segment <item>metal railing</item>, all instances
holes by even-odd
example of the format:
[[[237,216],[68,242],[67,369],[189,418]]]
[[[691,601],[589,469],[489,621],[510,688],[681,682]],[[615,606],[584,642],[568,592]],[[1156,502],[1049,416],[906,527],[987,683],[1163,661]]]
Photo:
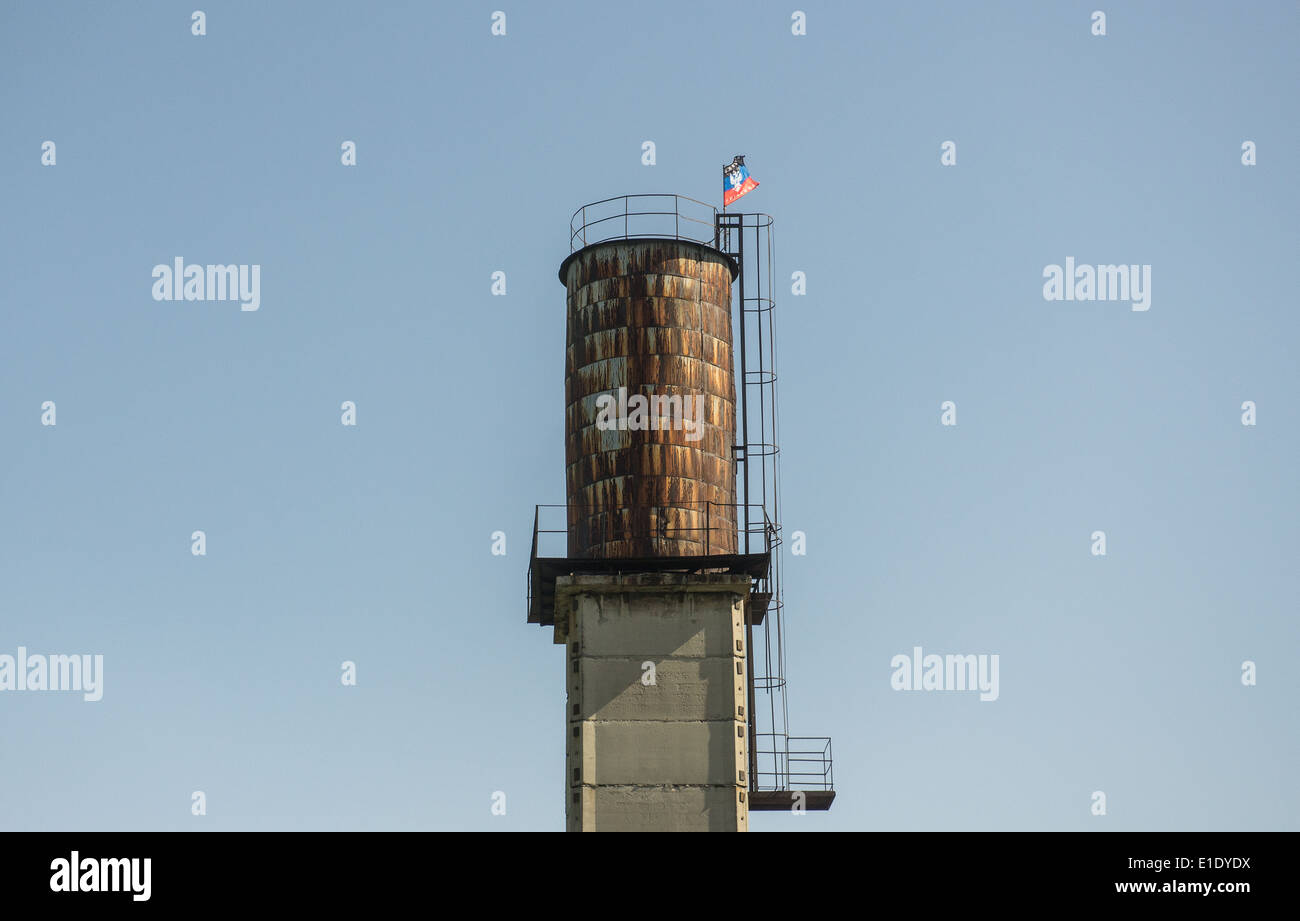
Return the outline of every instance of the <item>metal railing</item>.
[[[716,245],[715,216],[718,210],[710,204],[671,193],[650,193],[615,197],[587,204],[575,211],[570,222],[570,248],[572,252],[594,243],[621,239],[664,238]]]
[[[827,737],[805,737],[787,736],[781,733],[760,733],[758,737],[758,754],[755,789],[761,791],[834,791],[831,739]]]
[[[749,510],[749,523],[745,524],[744,505],[704,501],[692,503],[678,503],[668,509],[694,505],[703,509],[703,524],[698,527],[685,526],[669,527],[660,521],[651,533],[628,535],[634,539],[648,538],[681,540],[683,534],[697,536],[686,538],[700,543],[698,535],[702,532],[704,553],[695,557],[726,556],[719,548],[731,546],[740,551],[744,546],[744,534],[749,531],[751,552],[775,553],[781,542],[778,530],[762,510]],[[536,610],[534,604],[543,588],[539,584],[538,559],[569,559],[568,538],[579,507],[559,504],[541,504],[536,506],[527,579],[527,608],[530,614]],[[770,575],[763,575],[755,580],[755,591],[770,591]],[[668,564],[674,555],[664,555],[661,560]],[[620,509],[602,508],[594,511],[614,512]],[[722,539],[725,531],[732,539],[728,543]]]
[[[748,523],[744,511],[747,507],[741,503],[721,503],[704,500],[696,502],[677,502],[660,507],[650,506],[649,511],[691,510],[704,517],[698,525],[671,523],[666,516],[658,515],[654,524],[641,529],[624,530],[616,537],[623,540],[689,540],[703,545],[705,555],[711,555],[726,546],[743,547],[746,533],[751,537],[751,552],[774,552],[781,542],[778,529],[767,517],[761,505],[749,506]],[[576,522],[586,516],[617,513],[631,510],[609,507],[586,508],[560,504],[544,504],[535,506],[532,557],[568,557],[568,537]]]

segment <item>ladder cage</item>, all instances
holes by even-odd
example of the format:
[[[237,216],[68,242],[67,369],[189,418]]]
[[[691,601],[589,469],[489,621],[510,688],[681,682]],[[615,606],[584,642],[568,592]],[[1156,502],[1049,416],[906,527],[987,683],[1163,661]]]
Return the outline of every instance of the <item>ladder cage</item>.
[[[778,380],[775,323],[775,270],[773,218],[765,213],[722,212],[717,216],[716,246],[736,260],[739,267],[735,343],[738,401],[738,491],[746,514],[745,531],[755,526],[749,515],[761,516],[773,530],[769,541],[772,551],[769,573],[757,588],[772,595],[752,651],[755,723],[751,736],[751,789],[785,791],[810,779],[791,766],[786,670],[785,608],[781,576],[783,535],[780,513],[780,444],[778,424]]]

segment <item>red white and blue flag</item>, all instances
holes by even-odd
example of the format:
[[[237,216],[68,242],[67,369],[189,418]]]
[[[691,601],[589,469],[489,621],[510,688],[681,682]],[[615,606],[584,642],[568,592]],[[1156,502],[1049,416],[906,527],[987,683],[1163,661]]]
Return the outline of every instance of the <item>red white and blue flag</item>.
[[[743,156],[736,156],[731,164],[724,167],[723,197],[724,207],[729,205],[748,192],[757,187],[759,183],[751,176],[748,169],[745,165]]]

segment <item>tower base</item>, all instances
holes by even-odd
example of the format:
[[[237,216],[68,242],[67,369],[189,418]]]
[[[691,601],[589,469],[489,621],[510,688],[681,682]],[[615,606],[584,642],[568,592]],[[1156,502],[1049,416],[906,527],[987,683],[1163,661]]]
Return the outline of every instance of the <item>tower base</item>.
[[[744,611],[752,580],[745,574],[634,573],[559,576],[555,588],[555,642],[565,644],[568,697],[566,705],[566,824],[569,831],[744,831],[748,829],[747,651]]]

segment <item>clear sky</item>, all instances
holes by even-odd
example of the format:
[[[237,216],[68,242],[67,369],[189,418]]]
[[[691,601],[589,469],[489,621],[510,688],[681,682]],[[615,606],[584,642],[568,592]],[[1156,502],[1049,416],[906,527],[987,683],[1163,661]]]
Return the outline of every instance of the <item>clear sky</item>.
[[[756,814],[754,829],[1300,829],[1297,419],[1297,6],[1293,3],[805,3],[807,35],[791,34],[792,3],[192,3],[3,3],[0,24],[0,653],[103,654],[105,696],[0,691],[0,829],[562,829],[564,654],[524,613],[533,504],[563,502],[563,290],[556,277],[574,208],[611,195],[660,191],[719,201],[720,167],[741,152],[761,186],[741,203],[776,217],[785,528],[807,533],[807,556],[785,558],[792,731],[833,737],[838,800],[829,815]],[[1000,696],[891,690],[891,657],[920,645],[928,652],[999,655]],[[152,268],[173,261],[261,265],[261,305],[153,300]],[[1043,268],[1066,261],[1151,265],[1151,306],[1043,299]],[[786,295],[794,270],[807,273],[807,295]],[[505,7],[506,36],[491,36],[491,12]],[[1090,34],[1096,7],[1108,13],[1105,37]],[[207,816],[191,816],[191,792],[206,793]],[[342,661],[356,662],[357,686],[341,685]],[[356,403],[357,426],[341,425],[341,402]],[[191,555],[193,531],[206,531],[207,556]],[[206,12],[206,36],[191,35],[193,9]],[[940,403],[951,400],[958,425],[940,425]],[[1106,793],[1107,816],[1091,815],[1093,791]],[[357,166],[340,164],[345,140],[356,142]],[[495,530],[507,532],[507,555],[490,553]],[[1243,661],[1256,662],[1257,686],[1242,685]],[[507,793],[506,816],[491,815],[493,792]],[[1246,400],[1257,403],[1257,425],[1240,424]],[[946,140],[956,142],[956,166],[939,163]],[[1093,531],[1105,530],[1107,555],[1093,556]],[[41,425],[43,402],[56,403],[56,426]]]

